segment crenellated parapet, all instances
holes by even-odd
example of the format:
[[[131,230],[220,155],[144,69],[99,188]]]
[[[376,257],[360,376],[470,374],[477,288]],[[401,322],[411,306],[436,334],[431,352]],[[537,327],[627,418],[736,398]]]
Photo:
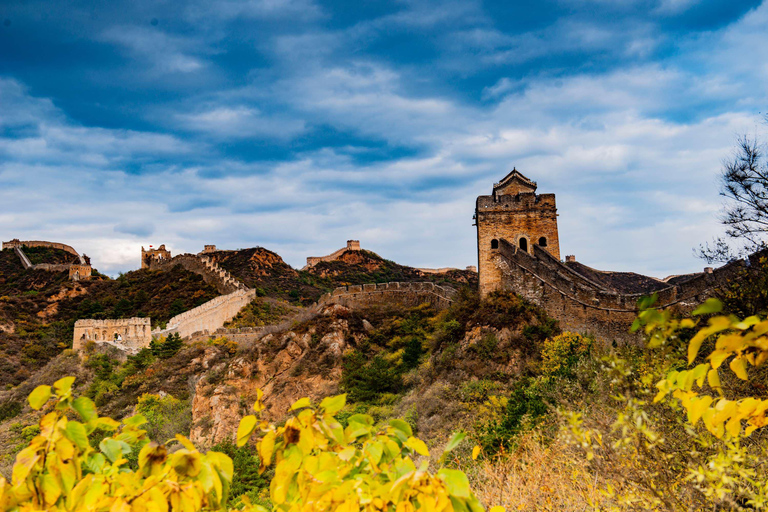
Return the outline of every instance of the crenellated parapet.
[[[313,267],[322,262],[329,262],[338,260],[342,255],[349,251],[361,251],[360,240],[348,240],[346,246],[326,256],[318,257],[307,257],[307,261],[306,266],[301,270],[304,270]]]
[[[502,239],[493,262],[501,275],[500,288],[514,292],[545,309],[549,315],[558,320],[562,329],[593,334],[605,342],[640,343],[640,335],[628,332],[637,314],[637,303],[639,299],[652,293],[619,293],[574,271],[545,250],[535,246],[532,254]],[[738,278],[747,264],[743,261],[736,261],[710,272],[694,274],[684,281],[666,286],[654,292],[658,296],[656,308],[675,308],[685,315],[731,281]]]
[[[199,306],[174,317],[168,321],[165,328],[152,331],[152,336],[157,337],[166,336],[173,332],[178,333],[182,338],[186,338],[196,333],[213,333],[237,315],[241,309],[256,298],[256,291],[252,289],[239,289],[231,293],[217,297]]]
[[[383,283],[356,285],[350,285],[336,288],[330,293],[325,294],[319,299],[318,304],[337,303],[349,307],[362,307],[381,304],[397,304],[409,306],[414,306],[428,302],[439,309],[445,309],[453,303],[458,292],[454,288],[440,286],[430,282],[392,282],[390,283]]]

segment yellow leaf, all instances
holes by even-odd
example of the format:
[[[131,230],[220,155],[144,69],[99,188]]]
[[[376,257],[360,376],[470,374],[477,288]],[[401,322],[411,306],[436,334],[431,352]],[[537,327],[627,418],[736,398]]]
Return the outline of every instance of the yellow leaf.
[[[688,365],[692,364],[698,354],[701,345],[706,337],[705,331],[703,330],[697,333],[691,340],[689,343],[688,352]]]
[[[423,441],[419,439],[414,437],[409,437],[405,444],[409,447],[413,449],[417,454],[424,456],[429,456],[429,452],[426,445]]]
[[[688,418],[692,425],[696,425],[696,424],[701,417],[704,412],[708,409],[713,400],[711,396],[705,396],[691,401],[691,405],[688,409]]]
[[[722,393],[721,389],[721,385],[717,369],[713,369],[708,372],[707,377],[708,383],[711,388],[715,390],[719,393]]]
[[[42,476],[41,485],[43,493],[43,497],[46,504],[53,505],[57,500],[61,494],[61,489],[55,477],[51,473],[47,473]]]
[[[311,402],[308,397],[304,397],[295,402],[290,408],[290,410],[296,410],[304,408],[309,407],[311,406]]]
[[[347,394],[344,394],[331,397],[327,397],[321,401],[320,407],[326,414],[334,415],[344,407],[346,403]]]
[[[35,449],[31,447],[28,447],[19,452],[16,457],[16,462],[13,467],[12,480],[13,485],[17,485],[25,480],[39,459]]]
[[[731,436],[732,437],[737,438],[741,430],[741,424],[739,418],[735,416],[728,421],[726,425],[726,429]]]
[[[257,395],[257,399],[253,406],[254,411],[257,413],[261,412],[265,407],[264,406],[262,402],[263,395],[263,391],[260,389],[256,389]]]
[[[274,450],[276,436],[275,432],[271,430],[265,435],[259,443],[258,450],[261,460],[261,467],[266,468],[271,464],[272,455]]]
[[[730,354],[729,352],[722,350],[715,350],[707,357],[709,357],[712,367],[716,369],[719,368],[722,363]]]
[[[472,459],[475,460],[477,459],[481,451],[481,447],[477,445],[473,447],[472,454]],[[495,507],[490,510],[493,512],[494,509],[498,508],[502,508],[503,511],[503,507]]]
[[[76,378],[72,376],[67,376],[69,377],[64,377],[58,380],[54,383],[54,387],[56,394],[60,397],[66,396],[70,394],[72,386]]]
[[[257,419],[254,415],[250,415],[241,419],[238,429],[237,434],[237,440],[236,442],[238,447],[244,446],[249,440],[251,435],[255,429],[257,425]]]
[[[29,396],[28,399],[31,408],[35,410],[39,410],[49,399],[52,395],[52,390],[51,386],[46,385],[42,385],[35,388]]]
[[[489,512],[506,512],[506,511],[505,507],[501,506],[495,506],[491,508]]]
[[[744,380],[748,379],[746,368],[747,364],[745,359],[738,357],[732,360],[730,364],[730,368],[736,375],[739,379]]]

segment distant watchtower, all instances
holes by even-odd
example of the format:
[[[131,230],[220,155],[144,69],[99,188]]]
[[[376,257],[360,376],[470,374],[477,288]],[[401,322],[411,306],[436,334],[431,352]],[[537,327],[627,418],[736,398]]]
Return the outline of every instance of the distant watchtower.
[[[155,262],[163,262],[171,259],[171,253],[166,248],[164,244],[156,249],[150,246],[149,250],[145,250],[143,246],[141,248],[141,268],[143,269],[150,268],[151,264]]]
[[[500,239],[504,240],[524,251],[533,254],[533,245],[538,245],[559,259],[560,255],[555,198],[554,194],[536,194],[537,184],[514,169],[502,180],[493,186],[492,195],[477,197],[475,214],[478,240],[478,260],[479,286],[481,297],[498,288],[501,282],[501,273],[494,261],[498,253]]]

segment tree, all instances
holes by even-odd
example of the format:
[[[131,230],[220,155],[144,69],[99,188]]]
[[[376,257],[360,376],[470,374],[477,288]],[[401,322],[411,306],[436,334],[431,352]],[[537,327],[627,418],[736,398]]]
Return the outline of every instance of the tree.
[[[166,359],[171,357],[174,355],[182,348],[183,344],[181,336],[177,333],[174,332],[169,334],[164,342],[160,345],[159,350],[159,358]]]
[[[744,136],[739,139],[733,158],[725,162],[722,174],[722,186],[721,195],[728,199],[720,220],[726,227],[727,239],[719,238],[699,247],[699,256],[710,262],[726,262],[767,247],[762,235],[768,232],[768,169],[761,146],[757,139]]]

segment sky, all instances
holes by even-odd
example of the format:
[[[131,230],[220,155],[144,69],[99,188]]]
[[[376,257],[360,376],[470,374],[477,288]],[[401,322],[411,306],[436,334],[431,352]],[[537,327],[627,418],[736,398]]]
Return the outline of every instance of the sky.
[[[562,253],[598,269],[640,272],[658,277],[701,270],[705,263],[694,256],[692,249],[722,233],[719,174],[740,135],[764,136],[768,89],[768,6],[755,1],[715,0],[364,1],[340,0],[112,0],[106,3],[69,0],[3,0],[0,4],[0,237],[66,242],[90,256],[96,269],[112,275],[140,267],[140,246],[165,244],[174,253],[199,252],[205,243],[228,249],[261,246],[276,252],[296,268],[308,257],[329,254],[353,238],[385,258],[416,267],[463,267],[477,264],[474,202],[514,167],[539,184],[539,193],[556,193]]]

